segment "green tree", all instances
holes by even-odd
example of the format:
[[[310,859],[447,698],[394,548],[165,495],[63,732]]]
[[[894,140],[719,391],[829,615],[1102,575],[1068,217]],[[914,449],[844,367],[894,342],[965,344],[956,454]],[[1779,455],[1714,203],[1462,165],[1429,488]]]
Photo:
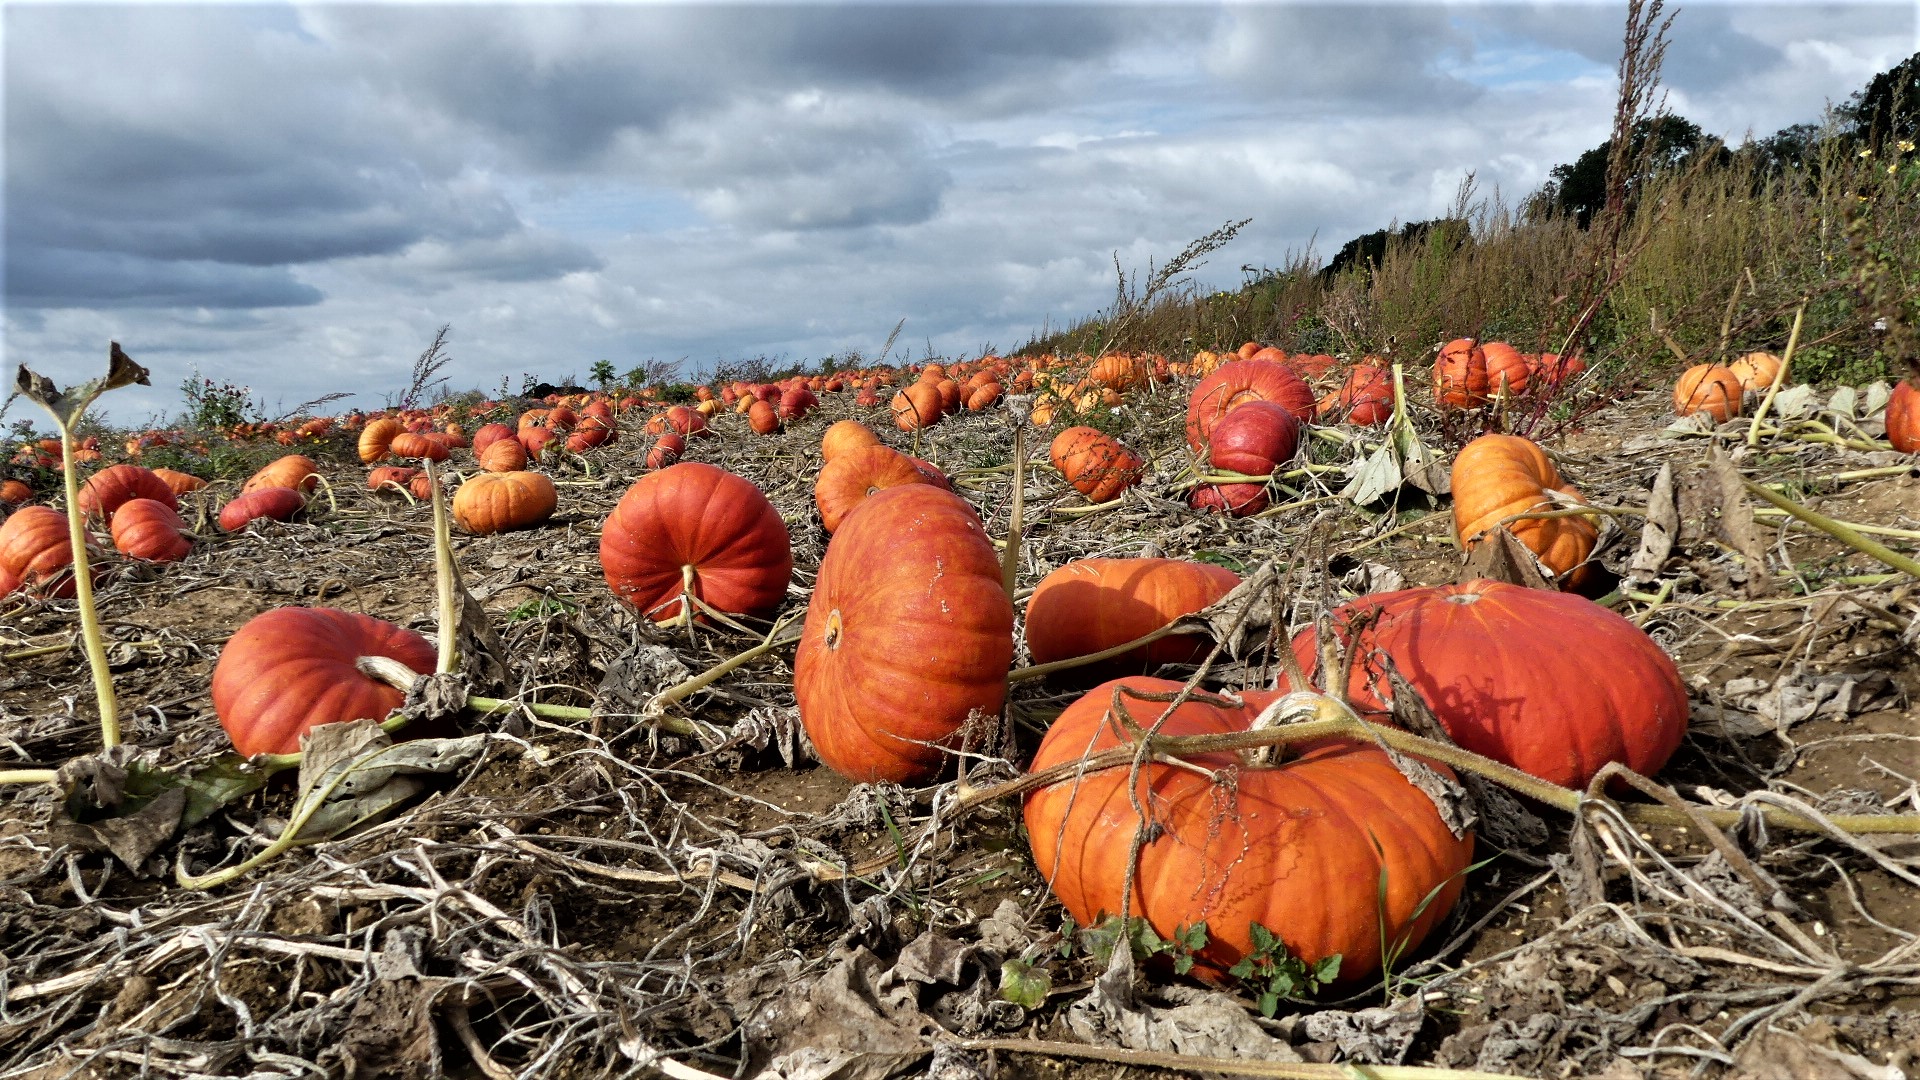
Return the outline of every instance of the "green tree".
[[[590,369],[590,376],[599,386],[602,392],[607,392],[616,375],[615,369],[611,362],[605,359],[601,359],[594,362]]]
[[[1854,94],[1840,112],[1849,123],[1851,135],[1872,146],[1887,140],[1912,140],[1920,135],[1920,51],[1891,68],[1874,76],[1867,86]]]
[[[1641,163],[1642,174],[1628,179],[1629,200],[1647,178],[1662,171],[1689,166],[1698,154],[1713,149],[1719,154],[1725,153],[1693,123],[1680,116],[1666,115],[1636,121],[1629,146],[1634,160]],[[1612,151],[1611,138],[1582,154],[1574,163],[1555,166],[1550,173],[1550,204],[1557,213],[1573,215],[1582,230],[1590,226],[1593,216],[1606,205],[1607,167]]]

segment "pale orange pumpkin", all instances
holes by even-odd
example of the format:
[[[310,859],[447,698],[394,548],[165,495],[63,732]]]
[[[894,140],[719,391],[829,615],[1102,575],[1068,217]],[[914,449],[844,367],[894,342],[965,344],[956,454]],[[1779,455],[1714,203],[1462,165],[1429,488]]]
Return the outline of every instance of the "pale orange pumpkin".
[[[1677,379],[1674,392],[1675,413],[1683,417],[1699,412],[1708,413],[1718,424],[1740,415],[1743,390],[1739,377],[1726,367],[1702,363],[1688,369]]]

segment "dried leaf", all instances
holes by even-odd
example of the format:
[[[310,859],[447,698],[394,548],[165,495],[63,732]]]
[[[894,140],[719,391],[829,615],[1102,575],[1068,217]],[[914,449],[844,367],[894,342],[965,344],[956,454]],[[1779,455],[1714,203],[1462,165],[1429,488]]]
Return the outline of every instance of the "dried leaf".
[[[1367,505],[1378,501],[1389,493],[1397,490],[1402,486],[1404,479],[1399,458],[1390,443],[1348,465],[1349,482],[1339,495],[1357,505]]]
[[[1204,633],[1225,645],[1229,656],[1236,660],[1242,657],[1246,648],[1265,642],[1265,631],[1275,618],[1274,601],[1278,570],[1268,561],[1243,578],[1239,584],[1214,604],[1180,618],[1172,625],[1181,632]]]
[[[1536,556],[1505,527],[1499,527],[1482,534],[1469,546],[1458,580],[1462,582],[1484,579],[1522,586],[1527,588],[1554,591],[1558,587]]]
[[[147,369],[129,359],[116,342],[110,342],[109,371],[103,376],[63,391],[48,378],[31,371],[23,364],[17,369],[15,388],[17,393],[41,405],[65,427],[70,429],[93,401],[106,391],[128,385],[150,385]]]
[[[1772,576],[1766,567],[1764,551],[1755,526],[1752,509],[1747,500],[1744,483],[1734,463],[1716,447],[1710,452],[1708,466],[1710,474],[1719,486],[1719,528],[1722,539],[1740,555],[1746,570],[1746,592],[1749,597],[1763,596],[1770,590]]]
[[[423,789],[418,775],[449,772],[468,764],[483,751],[490,736],[478,735],[452,739],[420,739],[396,744],[375,720],[359,720],[318,726],[303,738],[299,794],[289,820],[304,821],[297,838],[303,840],[321,839],[335,834],[387,811]]]
[[[1655,580],[1671,554],[1674,543],[1679,534],[1680,526],[1672,465],[1664,462],[1650,489],[1646,516],[1641,534],[1640,544],[1629,564],[1628,581],[1645,586]]]

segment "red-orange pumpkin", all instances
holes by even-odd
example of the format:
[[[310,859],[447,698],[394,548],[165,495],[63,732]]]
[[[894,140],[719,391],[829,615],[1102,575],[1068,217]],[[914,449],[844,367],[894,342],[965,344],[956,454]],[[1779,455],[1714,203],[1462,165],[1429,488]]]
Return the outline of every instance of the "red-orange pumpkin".
[[[1351,368],[1342,387],[1321,398],[1316,407],[1318,418],[1325,423],[1349,422],[1360,426],[1371,426],[1385,423],[1391,417],[1394,404],[1393,378],[1390,368],[1374,363],[1361,363]]]
[[[676,433],[670,432],[661,436],[650,450],[645,463],[649,469],[658,470],[668,467],[678,462],[685,449],[685,439]]]
[[[1686,369],[1677,380],[1674,393],[1675,414],[1683,417],[1699,412],[1708,413],[1716,423],[1724,423],[1741,412],[1743,390],[1737,375],[1725,367],[1709,364],[1702,364]]]
[[[0,483],[0,503],[11,505],[22,505],[30,501],[32,497],[32,490],[25,482],[15,479],[11,479]]]
[[[448,459],[450,452],[448,444],[440,438],[428,433],[402,432],[394,437],[389,447],[390,453],[396,458],[444,461]]]
[[[521,442],[514,438],[500,438],[492,441],[477,455],[477,462],[484,471],[496,473],[514,472],[524,470],[528,463],[528,454]]]
[[[262,518],[280,521],[287,521],[304,506],[304,500],[299,491],[285,487],[266,487],[242,494],[225,505],[219,513],[218,524],[223,531],[234,532],[246,527],[251,521]]]
[[[1885,410],[1885,431],[1894,450],[1903,453],[1920,452],[1920,392],[1911,381],[1903,380],[1896,384]]]
[[[816,479],[814,497],[825,531],[834,533],[846,515],[867,498],[881,490],[899,485],[930,482],[913,458],[887,447],[878,444],[845,450],[822,467]]]
[[[285,455],[263,467],[245,482],[242,488],[242,495],[260,490],[273,488],[294,489],[309,493],[317,487],[319,467],[313,460],[303,455]]]
[[[393,439],[406,430],[399,420],[391,417],[383,417],[368,422],[362,429],[357,441],[357,452],[362,462],[369,464],[388,456]]]
[[[435,669],[436,649],[416,632],[364,615],[335,609],[287,607],[267,611],[244,624],[223,648],[211,681],[213,707],[236,750],[242,755],[297,752],[301,735],[321,724],[359,719],[382,719],[403,702],[402,692],[359,671],[355,661],[362,656],[388,656],[425,675]]]
[[[185,526],[172,506],[153,499],[134,499],[122,504],[112,517],[110,529],[115,549],[130,557],[157,562],[180,561],[191,552],[191,540],[185,535]]]
[[[1498,394],[1503,383],[1509,395],[1526,391],[1531,372],[1523,357],[1508,344],[1501,342],[1489,342],[1483,346],[1468,337],[1447,342],[1436,359],[1434,369],[1434,392],[1437,403],[1458,408],[1474,408],[1487,404]]]
[[[172,508],[178,507],[176,497],[164,480],[145,467],[129,464],[117,464],[103,469],[87,479],[79,490],[77,504],[86,516],[112,516],[121,505],[134,499],[151,499]]]
[[[921,381],[899,390],[892,399],[891,407],[897,427],[905,431],[910,431],[933,424],[944,414],[944,402],[937,385],[926,381]]]
[[[179,471],[162,468],[153,470],[155,475],[161,479],[177,499],[182,496],[207,487],[207,480]]]
[[[1335,630],[1351,650],[1347,697],[1362,710],[1385,711],[1393,690],[1378,657],[1386,655],[1431,708],[1452,739],[1463,747],[1558,784],[1581,788],[1607,761],[1620,761],[1641,774],[1654,774],[1680,744],[1689,716],[1688,696],[1674,663],[1658,645],[1623,617],[1578,596],[1485,581],[1368,595],[1335,610]],[[1311,673],[1316,663],[1315,632],[1310,626],[1293,639],[1303,667]]]
[[[1266,509],[1269,504],[1269,497],[1265,485],[1257,483],[1239,483],[1235,484],[1207,484],[1194,488],[1188,495],[1189,505],[1195,510],[1214,513],[1224,513],[1236,518],[1250,516]]]
[[[753,400],[746,409],[750,428],[757,434],[772,435],[780,429],[780,421],[776,408],[764,400]]]
[[[829,426],[822,438],[821,450],[824,461],[831,462],[841,453],[861,447],[880,445],[879,437],[869,428],[855,420],[841,420]]]
[[[372,469],[368,474],[367,485],[369,491],[376,493],[405,489],[421,473],[417,468],[398,466],[383,466]]]
[[[1298,446],[1300,422],[1281,405],[1266,401],[1250,401],[1236,407],[1215,425],[1209,437],[1209,462],[1215,469],[1255,476],[1268,476],[1281,463],[1293,458]]]
[[[1314,415],[1315,397],[1311,388],[1292,368],[1284,364],[1261,360],[1241,360],[1223,364],[1196,384],[1190,398],[1186,421],[1186,433],[1189,446],[1197,452],[1206,446],[1214,426],[1237,406],[1251,400],[1265,400],[1280,405],[1302,421]]]
[[[1011,601],[1004,587],[998,558],[974,510],[957,496],[925,484],[905,484],[875,493],[849,514],[830,543],[819,570],[794,664],[794,687],[803,723],[822,761],[851,780],[920,783],[936,776],[946,758],[943,748],[955,738],[971,712],[998,713],[1013,651]]]
[[[1033,591],[1025,617],[1026,639],[1033,662],[1044,663],[1100,652],[1138,638],[1217,601],[1241,582],[1236,573],[1214,564],[1162,558],[1092,558],[1069,562],[1046,576]],[[1096,675],[1134,671],[1167,663],[1193,662],[1205,654],[1211,642],[1203,635],[1175,635],[1101,663],[1071,670]]]
[[[44,586],[49,596],[71,599],[75,591],[72,569],[73,561],[69,524],[65,514],[45,506],[29,505],[17,510],[0,523],[0,569],[13,584],[5,592],[24,585]]]
[[[706,605],[729,614],[760,614],[777,607],[785,596],[792,569],[791,540],[777,510],[754,483],[707,463],[683,462],[641,477],[622,497],[602,529],[600,557],[605,579],[614,593],[659,622],[681,618],[683,582],[690,582],[693,594]]]
[[[1077,426],[1062,430],[1051,443],[1050,461],[1070,485],[1093,503],[1107,502],[1140,481],[1144,473],[1144,462],[1115,439],[1091,427]]]
[[[476,430],[471,439],[471,449],[477,459],[482,457],[490,446],[502,440],[517,440],[515,429],[500,423],[489,423]]]
[[[1067,777],[1026,795],[1025,822],[1035,865],[1074,920],[1088,926],[1125,909],[1166,937],[1205,921],[1209,942],[1196,958],[1204,968],[1221,973],[1254,951],[1251,927],[1258,923],[1283,941],[1289,953],[1311,965],[1338,954],[1341,982],[1365,981],[1381,967],[1383,941],[1395,950],[1412,949],[1444,921],[1461,891],[1474,840],[1453,837],[1427,796],[1405,779],[1384,752],[1374,746],[1329,740],[1294,749],[1295,756],[1270,767],[1255,766],[1228,752],[1194,757],[1198,770],[1153,762],[1142,766],[1134,794],[1152,819],[1126,894],[1134,834],[1142,825],[1130,796],[1128,764]],[[1162,695],[1182,688],[1177,681],[1135,677],[1102,684],[1055,718],[1031,765],[1034,772],[1129,743],[1122,722],[1110,712],[1117,685]],[[1190,701],[1171,712],[1157,730],[1170,737],[1242,731],[1275,694],[1247,691],[1241,709]],[[1167,706],[1121,695],[1120,706],[1140,728],[1153,727]],[[1217,783],[1207,774],[1216,771],[1234,777],[1230,784]]]

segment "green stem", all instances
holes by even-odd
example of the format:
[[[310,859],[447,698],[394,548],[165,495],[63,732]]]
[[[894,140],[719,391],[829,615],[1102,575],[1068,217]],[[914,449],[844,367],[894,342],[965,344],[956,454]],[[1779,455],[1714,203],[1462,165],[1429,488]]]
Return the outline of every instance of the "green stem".
[[[37,784],[41,783],[52,784],[57,781],[57,770],[47,769],[21,769],[0,771],[0,784]]]
[[[71,423],[56,416],[62,447],[62,464],[76,600],[81,624],[81,632],[95,689],[104,749],[111,749],[121,742],[116,696],[108,664],[94,593],[83,515],[78,505],[79,490]]]
[[[1742,478],[1742,482],[1749,492],[1763,499],[1797,519],[1825,533],[1840,542],[1916,579],[1920,579],[1920,562],[1867,538],[1841,522],[1829,518],[1788,499],[1753,481]]]
[[[1764,397],[1757,409],[1750,425],[1747,441],[1749,447],[1757,447],[1761,434],[1761,422],[1770,409],[1781,386],[1785,381],[1801,333],[1807,301],[1803,299],[1796,311],[1786,350]]]

